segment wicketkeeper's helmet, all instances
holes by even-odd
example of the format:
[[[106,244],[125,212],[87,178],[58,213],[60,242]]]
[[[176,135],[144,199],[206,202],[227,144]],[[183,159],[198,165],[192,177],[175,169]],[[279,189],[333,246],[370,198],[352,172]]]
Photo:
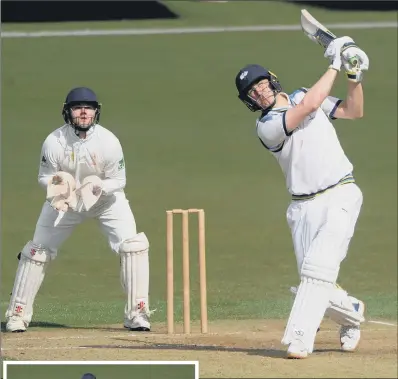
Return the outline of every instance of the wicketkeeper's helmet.
[[[87,373],[83,375],[81,379],[96,379],[96,376],[90,373]]]
[[[247,95],[251,87],[260,81],[264,79],[268,79],[274,91],[275,95],[283,90],[277,78],[277,76],[267,69],[259,65],[255,64],[249,64],[240,70],[236,77],[235,82],[238,92],[238,96],[241,101],[253,112],[260,110],[265,111],[271,108],[275,105],[276,98],[274,101],[275,102],[265,109],[264,109],[256,102]]]
[[[71,125],[75,130],[80,131],[86,131],[99,122],[100,115],[101,109],[101,104],[98,102],[97,97],[93,90],[85,87],[79,87],[73,89],[69,92],[63,105],[62,113],[65,123]],[[91,124],[83,128],[78,125],[73,121],[72,116],[72,112],[71,108],[77,105],[88,105],[93,106],[96,110]]]

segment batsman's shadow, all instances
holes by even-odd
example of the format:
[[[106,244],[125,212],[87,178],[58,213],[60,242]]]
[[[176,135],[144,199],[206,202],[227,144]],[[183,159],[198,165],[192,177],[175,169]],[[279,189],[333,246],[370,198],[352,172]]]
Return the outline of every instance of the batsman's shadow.
[[[110,349],[135,350],[165,350],[188,351],[199,351],[210,352],[214,351],[219,352],[231,352],[244,353],[251,355],[266,357],[277,359],[284,359],[286,356],[286,352],[282,350],[265,348],[252,348],[234,347],[215,345],[202,345],[183,344],[161,343],[154,343],[146,342],[146,345],[138,345],[134,346],[130,345],[88,345],[80,346],[81,348],[102,349]],[[126,343],[125,339],[114,338],[114,340],[120,340]]]

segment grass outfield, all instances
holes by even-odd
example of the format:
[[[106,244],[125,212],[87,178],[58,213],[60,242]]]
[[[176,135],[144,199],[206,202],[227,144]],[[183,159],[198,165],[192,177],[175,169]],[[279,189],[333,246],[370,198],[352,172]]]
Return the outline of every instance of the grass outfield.
[[[73,86],[84,85],[94,87],[104,105],[100,123],[116,133],[124,146],[128,178],[126,192],[131,202],[140,231],[144,231],[150,240],[151,290],[151,307],[157,309],[153,321],[165,321],[165,210],[171,208],[204,207],[206,214],[209,319],[279,318],[288,316],[291,298],[288,289],[299,282],[285,213],[289,200],[279,167],[272,156],[262,148],[255,134],[255,118],[237,98],[233,80],[240,67],[250,62],[258,62],[267,66],[279,76],[285,91],[289,92],[300,86],[310,86],[327,67],[322,51],[299,32],[252,32],[197,35],[167,35],[89,38],[7,39],[2,40],[2,281],[1,303],[3,315],[12,286],[19,251],[31,237],[45,195],[36,182],[42,140],[54,129],[62,124],[60,112],[66,94]],[[397,38],[396,29],[380,30],[340,30],[339,34],[352,36],[370,56],[371,68],[365,78],[365,118],[357,121],[334,121],[342,144],[355,167],[355,177],[364,194],[364,203],[349,255],[341,270],[340,283],[367,302],[369,318],[397,318],[397,136],[396,132],[397,120]],[[76,229],[51,266],[37,299],[34,321],[79,326],[122,322],[124,300],[119,283],[118,259],[111,253],[95,222],[89,222]],[[230,11],[229,25],[237,20],[240,4],[227,3],[191,4],[180,3],[186,14],[185,25],[222,24],[219,18],[209,19],[206,12],[190,18],[189,10],[222,7]],[[270,3],[279,19],[272,18],[272,23],[297,23],[297,6]],[[341,19],[338,13],[319,10],[316,15],[329,15],[331,21],[379,20],[378,14],[349,13]],[[192,258],[192,317],[197,318],[199,312],[196,261]],[[265,12],[267,7],[261,3],[253,3],[252,19],[241,20],[241,24],[258,24],[260,8]],[[181,309],[182,286],[180,274],[176,279],[177,308]],[[344,97],[345,84],[342,76],[332,94]],[[180,251],[176,248],[176,273],[181,272]],[[192,255],[196,258],[196,238],[192,229]],[[281,12],[286,10],[286,19],[282,20]]]
[[[169,364],[151,365],[147,364],[121,365],[95,365],[91,364],[83,365],[69,365],[64,364],[38,365],[26,365],[7,365],[7,379],[80,379],[86,373],[90,373],[96,376],[96,379],[105,379],[116,378],[125,379],[139,377],[147,379],[156,379],[160,378],[167,379],[195,379],[195,366],[191,364],[176,365]]]

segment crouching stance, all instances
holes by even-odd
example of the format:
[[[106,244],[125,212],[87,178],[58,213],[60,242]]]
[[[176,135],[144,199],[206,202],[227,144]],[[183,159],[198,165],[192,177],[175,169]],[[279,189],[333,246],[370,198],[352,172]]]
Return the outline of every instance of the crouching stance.
[[[71,234],[75,226],[90,218],[97,219],[103,233],[107,236],[110,247],[120,258],[120,271],[121,283],[126,296],[126,303],[124,311],[124,327],[137,331],[150,331],[149,315],[149,241],[144,233],[137,233],[135,219],[125,194],[126,174],[122,147],[117,137],[99,124],[101,106],[92,90],[83,87],[73,89],[67,96],[62,112],[65,124],[50,134],[43,143],[38,177],[39,183],[46,191],[46,200],[41,211],[32,240],[26,243],[19,255],[19,262],[9,305],[6,314],[6,330],[12,332],[24,332],[32,321],[34,301],[44,279],[46,270],[51,261],[55,259],[62,244]]]
[[[331,120],[361,118],[363,110],[362,70],[367,70],[369,62],[365,53],[354,45],[350,37],[334,39],[324,55],[332,62],[321,78],[309,89],[301,88],[290,94],[284,93],[278,79],[272,72],[258,65],[249,65],[241,69],[236,77],[236,84],[240,98],[251,111],[260,111],[261,115],[256,122],[257,134],[263,146],[275,156],[285,176],[287,188],[292,198],[287,213],[287,220],[291,231],[298,270],[301,281],[297,289],[295,299],[282,341],[288,348],[287,357],[292,358],[304,358],[312,353],[317,330],[325,314],[341,325],[340,342],[343,350],[355,350],[360,338],[360,323],[364,321],[364,303],[350,296],[336,285],[341,263],[345,258],[362,205],[362,192],[355,183],[352,164],[344,153]],[[339,71],[344,64],[349,81],[347,99],[343,101],[329,95]],[[360,67],[351,67],[347,59],[354,54],[360,57]]]

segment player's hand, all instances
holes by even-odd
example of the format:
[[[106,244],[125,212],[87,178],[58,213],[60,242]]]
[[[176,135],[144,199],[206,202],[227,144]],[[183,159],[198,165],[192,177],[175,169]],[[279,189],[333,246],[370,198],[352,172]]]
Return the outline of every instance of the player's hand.
[[[73,177],[69,174],[65,172],[58,172],[50,179],[47,188],[47,192],[46,196],[47,200],[51,201],[57,197],[62,197],[66,198],[70,196],[71,191],[73,191],[75,187],[75,182]]]
[[[59,175],[54,175],[51,181],[51,183],[55,185],[59,185],[63,184],[63,178]]]
[[[329,69],[330,67],[338,71],[340,71],[342,64],[341,50],[349,46],[355,46],[353,39],[347,36],[343,37],[337,38],[332,41],[327,48],[324,54],[324,57],[329,59],[330,63]]]
[[[342,51],[342,55],[343,63],[344,65],[344,61],[351,65],[352,66],[357,66],[363,71],[365,71],[369,69],[369,59],[366,53],[362,50],[356,46],[346,46],[348,47],[343,47]]]
[[[67,212],[69,207],[69,205],[66,199],[60,198],[62,199],[57,198],[59,199],[54,199],[51,203],[51,205],[55,210],[60,211]]]
[[[91,193],[95,196],[99,197],[101,195],[102,191],[102,183],[98,182],[92,183],[94,182],[86,182],[84,185],[76,190],[76,194],[81,196],[83,188],[84,188],[88,189],[90,193]]]
[[[343,64],[348,80],[357,83],[361,82],[363,78],[363,71],[368,70],[369,66],[369,59],[364,51],[355,46],[352,46],[342,50],[342,60]]]
[[[95,183],[97,184],[92,183],[92,192],[94,196],[99,196],[103,193],[102,192],[103,187],[102,182],[100,183]]]
[[[94,175],[86,177],[83,181],[82,186],[76,190],[76,196],[82,200],[84,209],[88,212],[94,204],[98,201],[102,193],[103,188],[103,184],[102,180],[98,177]]]

